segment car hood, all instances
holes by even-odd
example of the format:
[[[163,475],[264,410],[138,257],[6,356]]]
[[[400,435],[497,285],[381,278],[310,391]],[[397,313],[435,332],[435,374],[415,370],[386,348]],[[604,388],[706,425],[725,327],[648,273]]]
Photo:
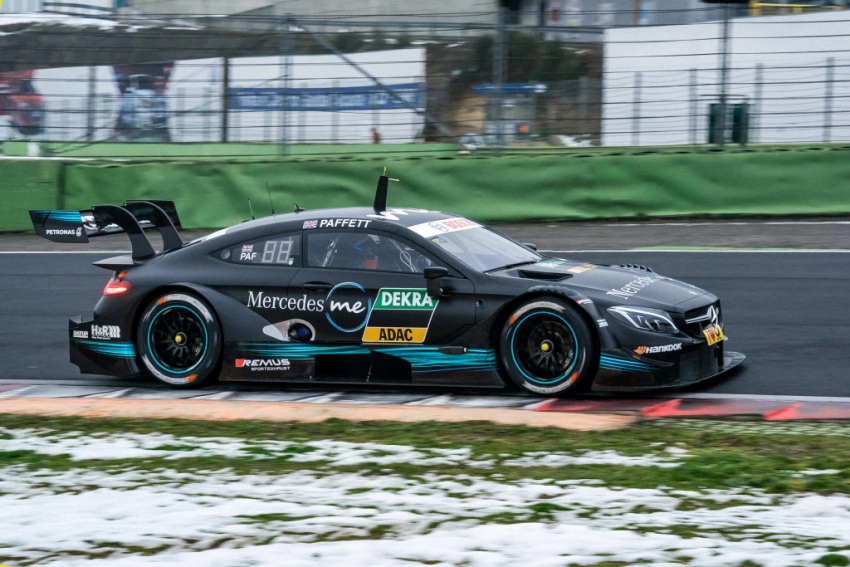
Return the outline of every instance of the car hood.
[[[527,285],[532,281],[537,281],[541,284],[563,285],[580,293],[593,300],[608,304],[625,304],[666,309],[674,308],[684,310],[693,308],[694,304],[702,304],[715,301],[716,297],[706,291],[692,285],[659,275],[648,268],[637,265],[610,266],[577,262],[568,260],[548,258],[534,264],[530,264],[504,271],[500,275],[522,281]]]

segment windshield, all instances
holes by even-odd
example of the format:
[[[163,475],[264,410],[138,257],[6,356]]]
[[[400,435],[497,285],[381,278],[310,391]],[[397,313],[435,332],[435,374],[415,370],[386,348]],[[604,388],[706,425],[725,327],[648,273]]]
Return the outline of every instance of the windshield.
[[[438,246],[464,264],[478,271],[484,272],[511,266],[537,262],[543,258],[537,253],[483,226],[464,218],[452,218],[439,221],[424,223],[409,228],[415,232]]]

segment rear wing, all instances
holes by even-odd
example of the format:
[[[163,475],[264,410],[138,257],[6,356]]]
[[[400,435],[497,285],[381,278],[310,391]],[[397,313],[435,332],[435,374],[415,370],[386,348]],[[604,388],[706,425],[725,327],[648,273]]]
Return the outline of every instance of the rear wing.
[[[182,227],[173,202],[157,200],[145,201],[133,200],[125,202],[123,206],[111,205],[96,205],[89,210],[75,211],[47,210],[29,210],[30,215],[36,234],[54,242],[77,243],[87,243],[89,238],[99,236],[123,232],[127,233],[131,242],[132,260],[140,260],[154,255],[155,251],[144,233],[145,229],[157,229],[162,237],[164,251],[181,248],[183,244],[178,232]]]

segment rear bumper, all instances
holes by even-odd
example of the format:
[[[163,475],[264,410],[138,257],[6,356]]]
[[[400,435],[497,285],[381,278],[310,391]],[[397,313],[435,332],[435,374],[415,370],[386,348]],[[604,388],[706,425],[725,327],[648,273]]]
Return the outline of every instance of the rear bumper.
[[[126,340],[131,334],[119,326],[105,321],[84,320],[82,315],[69,319],[70,362],[78,366],[82,374],[102,374],[116,376],[127,376],[139,374],[134,342]]]

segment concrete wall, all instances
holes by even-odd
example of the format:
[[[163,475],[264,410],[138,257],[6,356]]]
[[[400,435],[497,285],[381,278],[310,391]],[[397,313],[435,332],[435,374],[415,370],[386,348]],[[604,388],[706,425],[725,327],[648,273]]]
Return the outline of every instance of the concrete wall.
[[[331,19],[343,17],[360,21],[373,20],[385,22],[412,21],[450,21],[462,15],[464,19],[456,23],[495,23],[497,0],[429,0],[425,2],[401,2],[397,0],[360,0],[354,3],[347,3],[336,0],[316,0],[288,2],[255,0],[234,2],[229,0],[137,0],[132,3],[132,8],[141,14],[193,14],[202,15],[218,14],[263,13],[283,16],[289,14],[299,17]]]

